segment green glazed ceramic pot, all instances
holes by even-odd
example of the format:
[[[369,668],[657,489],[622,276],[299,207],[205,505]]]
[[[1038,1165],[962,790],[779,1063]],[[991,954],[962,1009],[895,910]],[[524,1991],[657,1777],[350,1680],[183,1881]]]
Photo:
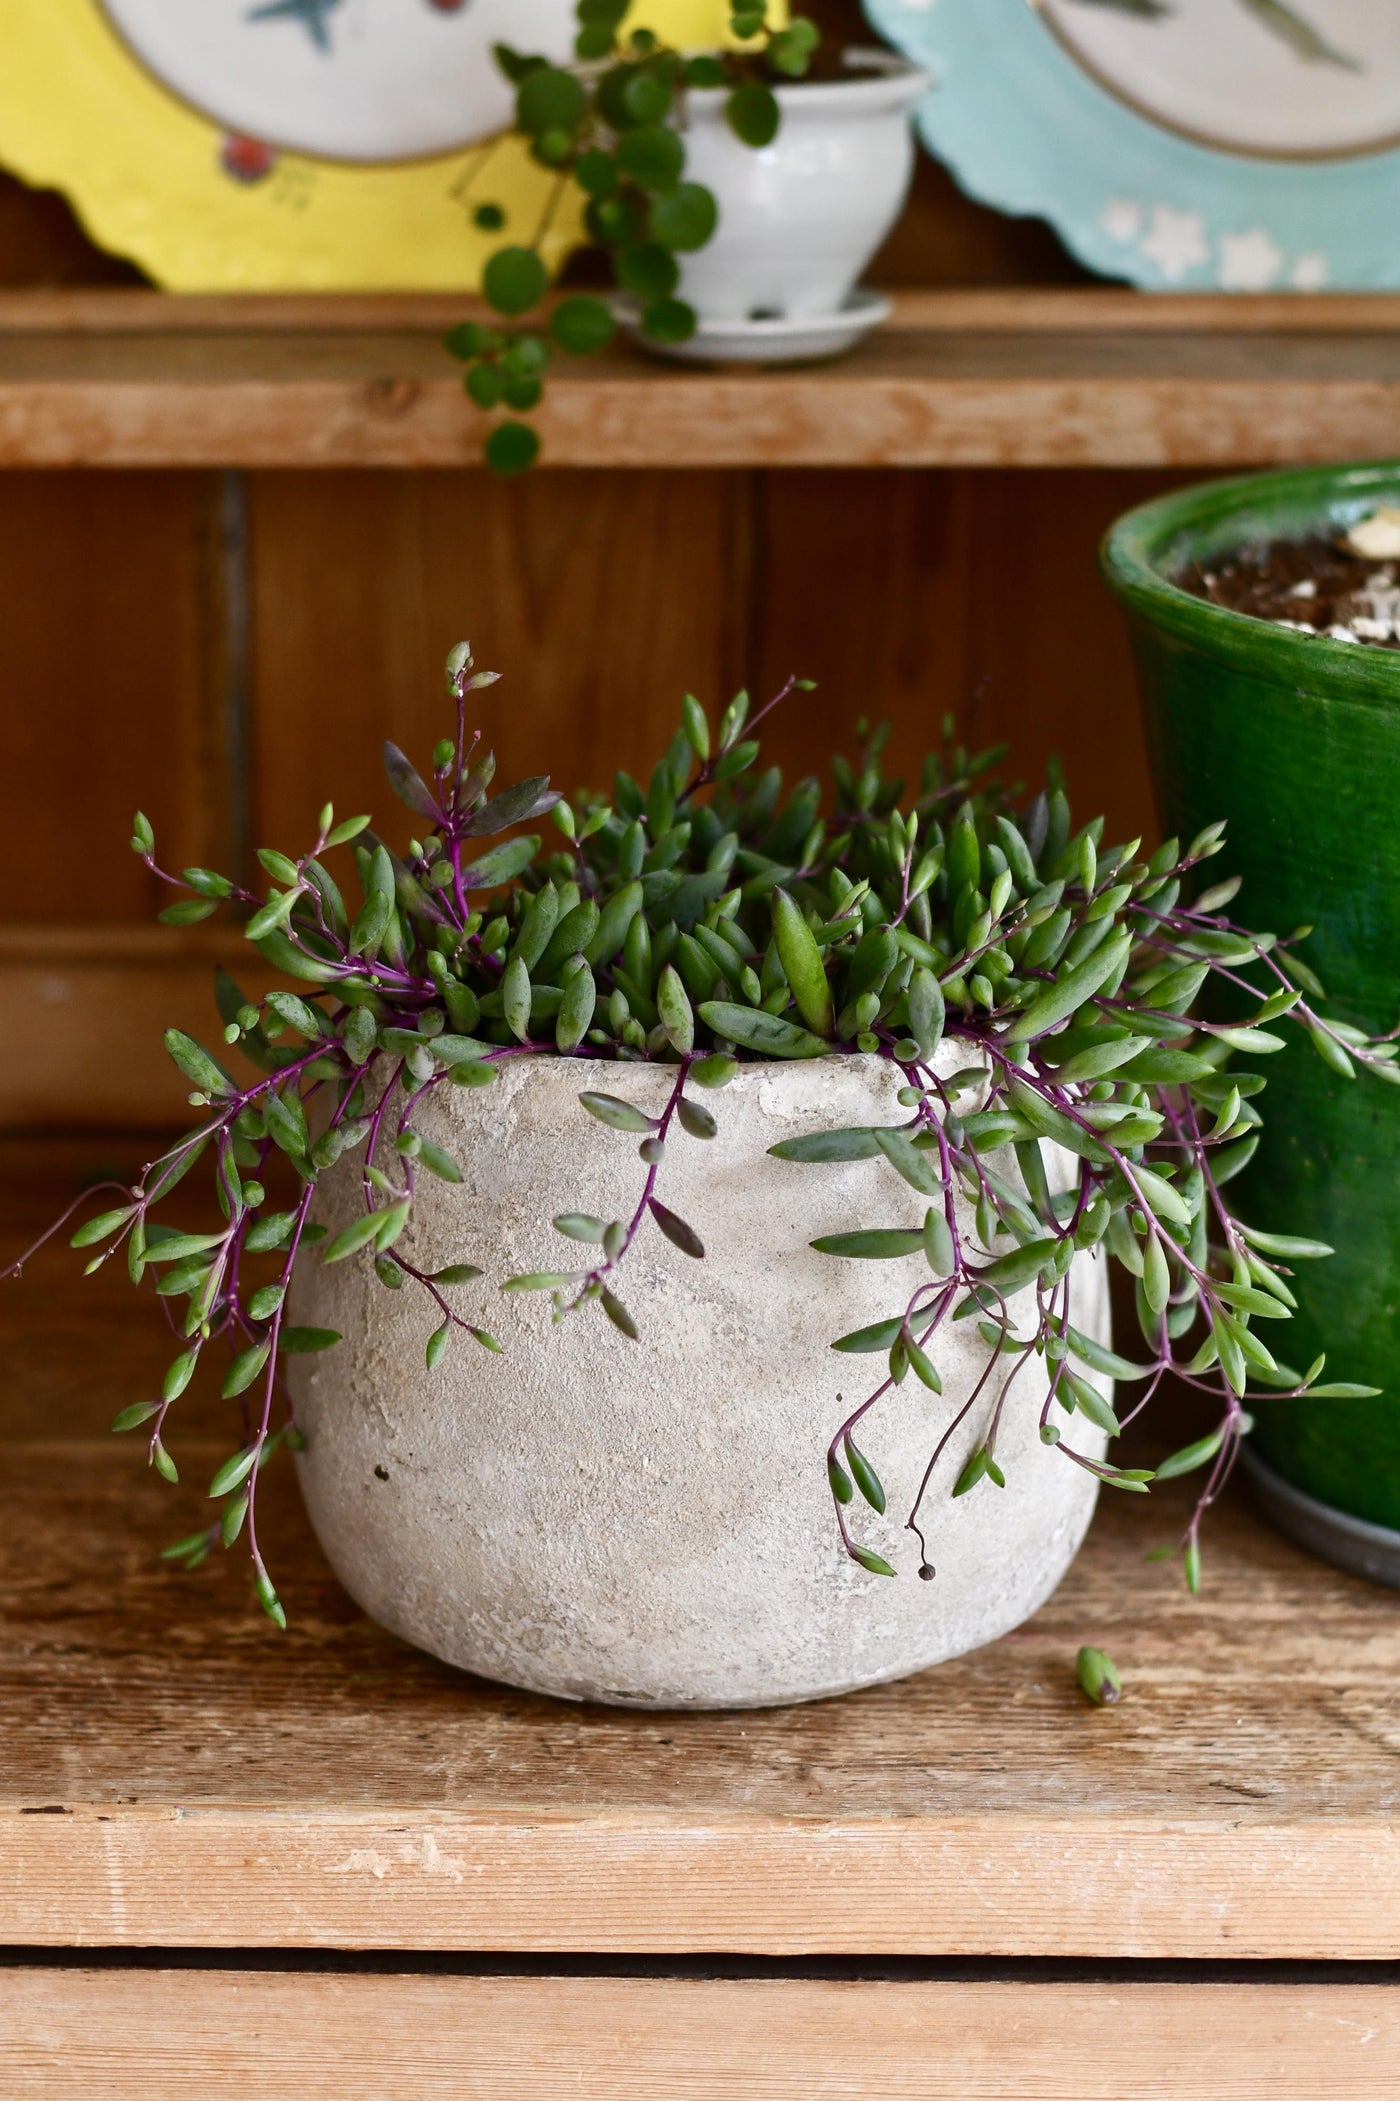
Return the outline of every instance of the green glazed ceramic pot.
[[[1219,817],[1229,821],[1226,848],[1215,868],[1244,875],[1238,910],[1244,924],[1285,934],[1306,923],[1317,929],[1302,953],[1325,985],[1332,1017],[1382,1032],[1400,1016],[1400,653],[1296,633],[1204,602],[1169,581],[1187,565],[1255,542],[1341,528],[1383,504],[1400,504],[1400,463],[1273,473],[1195,487],[1142,506],[1119,521],[1103,543],[1103,571],[1127,618],[1143,691],[1157,797],[1164,828],[1188,836]],[[1263,1401],[1251,1445],[1278,1475],[1321,1505],[1400,1532],[1400,1091],[1361,1075],[1349,1082],[1333,1074],[1303,1040],[1260,1063],[1268,1078],[1263,1144],[1235,1189],[1243,1216],[1260,1227],[1318,1237],[1336,1248],[1334,1259],[1302,1264],[1294,1284],[1302,1309],[1286,1335],[1289,1361],[1304,1367],[1325,1348],[1328,1377],[1381,1387],[1379,1401]]]

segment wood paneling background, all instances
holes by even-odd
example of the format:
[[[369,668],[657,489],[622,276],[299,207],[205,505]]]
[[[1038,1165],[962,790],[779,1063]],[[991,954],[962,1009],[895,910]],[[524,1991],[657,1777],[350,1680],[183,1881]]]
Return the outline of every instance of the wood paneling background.
[[[1145,757],[1125,644],[1093,565],[1097,538],[1117,512],[1168,482],[1153,474],[994,472],[542,473],[508,486],[474,472],[52,475],[0,476],[0,773],[8,793],[0,882],[0,1000],[21,1026],[0,1064],[0,1123],[136,1121],[179,1109],[158,1045],[158,1025],[196,1011],[208,963],[197,950],[154,971],[147,931],[156,900],[126,844],[132,807],[149,811],[169,864],[204,858],[246,871],[253,844],[298,845],[328,794],[340,808],[386,808],[377,750],[386,734],[419,751],[440,732],[441,658],[459,635],[507,679],[484,698],[482,721],[508,771],[550,770],[565,785],[605,782],[617,764],[641,768],[668,734],[684,690],[719,704],[742,682],[765,691],[794,669],[820,681],[817,693],[773,723],[772,754],[793,771],[821,771],[862,714],[893,721],[893,754],[911,764],[949,710],[974,742],[1009,742],[1014,772],[1033,781],[1052,750],[1063,756],[1078,803],[1104,809],[1115,835],[1151,828]],[[886,283],[1058,282],[1081,275],[1040,222],[1005,220],[962,197],[944,172],[923,158],[910,208],[871,275]],[[130,267],[91,248],[63,202],[0,177],[0,284],[130,282]],[[22,1029],[37,983],[91,1049],[48,1060]],[[835,31],[858,29],[855,0],[822,0],[816,10]],[[52,928],[51,971],[32,930]]]

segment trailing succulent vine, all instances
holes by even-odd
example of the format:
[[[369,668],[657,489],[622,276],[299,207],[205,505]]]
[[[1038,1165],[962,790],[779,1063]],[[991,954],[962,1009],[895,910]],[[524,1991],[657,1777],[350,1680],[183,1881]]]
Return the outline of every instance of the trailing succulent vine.
[[[603,255],[613,287],[635,303],[640,332],[659,345],[686,342],[696,331],[696,314],[678,294],[679,256],[707,246],[718,225],[718,203],[708,187],[685,177],[684,105],[688,91],[723,90],[725,119],[737,139],[755,149],[772,143],[782,120],[774,85],[804,77],[820,40],[815,24],[802,15],[770,29],[765,0],[730,0],[731,50],[679,53],[645,29],[624,30],[631,0],[578,0],[574,66],[564,67],[498,44],[494,56],[516,95],[514,131],[555,178],[544,213],[526,241],[516,237],[499,205],[484,199],[473,208],[478,228],[511,234],[486,262],[481,290],[498,321],[461,323],[447,335],[448,350],[464,364],[465,391],[480,409],[514,411],[493,426],[484,443],[486,462],[503,475],[532,466],[540,451],[537,431],[518,418],[537,407],[553,352],[587,356],[610,342],[617,322],[609,300],[582,291],[563,298],[548,316],[525,323],[546,301],[551,277],[540,250],[570,190],[582,193],[587,238]]]
[[[71,1237],[94,1269],[124,1253],[133,1279],[153,1278],[178,1344],[159,1398],[125,1407],[114,1428],[143,1432],[152,1466],[172,1482],[171,1411],[210,1362],[242,1417],[237,1445],[208,1486],[219,1515],[166,1551],[189,1567],[246,1531],[263,1608],[285,1623],[257,1543],[257,1482],[274,1450],[301,1442],[281,1374],[288,1355],[331,1347],[340,1337],[287,1320],[287,1295],[298,1262],[368,1261],[384,1288],[423,1294],[430,1369],[455,1345],[498,1349],[487,1324],[459,1310],[463,1287],[489,1288],[472,1261],[426,1271],[405,1250],[421,1176],[461,1181],[459,1163],[420,1125],[436,1092],[489,1087],[506,1061],[543,1056],[662,1064],[675,1078],[660,1116],[608,1091],[580,1090],[581,1109],[639,1144],[638,1202],[626,1220],[567,1213],[552,1222],[577,1263],[497,1281],[504,1291],[548,1294],[557,1320],[595,1310],[632,1338],[625,1263],[639,1235],[654,1228],[690,1257],[703,1258],[699,1236],[663,1202],[668,1147],[717,1135],[708,1105],[744,1062],[868,1054],[896,1068],[902,1118],[888,1127],[825,1130],[772,1148],[788,1162],[886,1161],[891,1212],[815,1242],[833,1260],[925,1256],[923,1281],[879,1323],[832,1340],[836,1352],[884,1360],[867,1396],[832,1429],[825,1457],[841,1545],[868,1572],[894,1574],[852,1527],[857,1495],[883,1513],[886,1493],[856,1438],[864,1418],[909,1374],[939,1396],[939,1342],[951,1323],[973,1320],[989,1348],[977,1389],[940,1427],[907,1518],[926,1577],[929,1496],[1003,1486],[997,1433],[1033,1363],[1042,1440],[1110,1486],[1143,1493],[1154,1476],[1076,1447],[1080,1424],[1116,1436],[1171,1374],[1220,1399],[1218,1426],[1156,1469],[1155,1479],[1202,1469],[1205,1483],[1176,1551],[1197,1588],[1200,1526],[1248,1430],[1250,1392],[1368,1395],[1282,1364],[1264,1335],[1292,1309],[1291,1266],[1330,1250],[1245,1225],[1225,1193],[1260,1141],[1262,1075],[1246,1067],[1284,1046],[1277,1022],[1301,1028],[1338,1075],[1400,1080],[1395,1042],[1320,1016],[1321,987],[1291,941],[1245,931],[1227,916],[1235,881],[1197,888],[1198,872],[1222,847],[1220,824],[1188,844],[1103,846],[1101,819],[1076,830],[1059,780],[1018,809],[992,773],[1000,753],[932,752],[911,794],[882,770],[883,733],[864,734],[857,764],[837,759],[831,814],[813,777],[786,789],[753,732],[800,680],[753,714],[740,693],[715,730],[695,698],[645,785],[619,772],[611,794],[563,802],[542,776],[491,794],[495,761],[466,723],[470,696],[492,682],[461,644],[447,661],[456,732],[437,744],[426,779],[391,745],[387,773],[419,827],[403,854],[327,806],[305,853],[263,849],[264,896],[202,867],[167,875],[141,814],[131,844],[148,869],[183,893],[161,916],[184,925],[231,904],[261,959],[305,987],[250,999],[221,971],[216,989],[226,1043],[252,1061],[248,1079],[177,1029],[164,1039],[203,1120]],[[1133,1278],[1142,1344],[1133,1360],[1104,1348],[1074,1326],[1070,1289],[1074,1253],[1100,1247]],[[329,1240],[312,1215],[318,1177],[343,1158],[358,1162],[362,1212]],[[195,1231],[157,1216],[197,1160],[210,1169],[223,1223]],[[954,1430],[982,1402],[988,1426],[956,1480],[941,1465]],[[325,857],[351,849],[359,897],[348,899]],[[1131,1397],[1120,1418],[1085,1373],[1111,1376]],[[501,834],[548,815],[558,839]],[[813,1394],[814,1447],[825,1396]]]

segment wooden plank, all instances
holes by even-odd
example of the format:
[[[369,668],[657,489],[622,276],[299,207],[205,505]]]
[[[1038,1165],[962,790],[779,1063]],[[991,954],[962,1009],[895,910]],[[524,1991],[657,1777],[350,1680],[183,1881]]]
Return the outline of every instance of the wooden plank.
[[[1022,283],[967,288],[935,284],[895,288],[892,332],[1109,333],[1267,335],[1388,335],[1400,330],[1400,292],[1328,292],[1305,294],[1148,293],[1102,284],[1067,287]],[[0,289],[0,336],[69,334],[87,336],[272,335],[442,332],[464,316],[483,318],[490,310],[469,295],[437,292],[168,294],[140,288],[100,289],[76,287]]]
[[[1152,833],[1155,826],[1144,736],[1125,630],[1097,575],[1097,542],[1118,514],[1169,484],[1163,476],[1024,472],[906,475],[861,471],[839,475],[776,472],[757,478],[755,522],[758,686],[768,692],[792,668],[816,678],[819,687],[800,709],[772,719],[772,755],[796,773],[825,770],[828,752],[853,750],[858,716],[891,723],[890,764],[914,779],[925,751],[939,742],[945,713],[974,750],[1006,744],[1006,777],[1037,787],[1052,754],[1064,764],[1073,805],[1084,815],[1103,813],[1115,838]]]
[[[3,866],[5,917],[33,921],[118,921],[154,912],[157,887],[127,848],[132,811],[144,803],[175,866],[206,860],[221,850],[223,792],[218,709],[206,704],[204,675],[215,611],[207,593],[206,490],[198,477],[138,473],[128,477],[15,475],[0,478],[0,775],[8,785]]]
[[[228,868],[245,802],[258,842],[295,848],[327,793],[341,811],[368,808],[393,837],[408,829],[382,778],[380,742],[389,735],[422,758],[445,726],[439,670],[447,644],[464,631],[505,680],[481,697],[481,724],[510,775],[549,770],[566,789],[607,783],[617,763],[645,772],[671,732],[681,692],[694,689],[713,710],[743,681],[769,693],[793,669],[818,679],[818,690],[771,719],[769,751],[790,774],[826,773],[831,752],[853,748],[858,716],[891,721],[894,763],[912,771],[949,710],[975,746],[1008,741],[1010,775],[1035,781],[1052,750],[1064,761],[1077,808],[1104,812],[1116,837],[1152,828],[1145,754],[1126,643],[1094,564],[1097,539],[1114,514],[1163,485],[1155,475],[933,474],[550,474],[506,485],[465,474],[260,475],[251,486],[252,630],[247,668],[252,779],[242,773],[219,694],[230,678],[212,648],[220,624],[187,600],[213,562],[171,579],[169,628],[181,641],[181,678],[135,693],[91,726],[107,761],[92,783],[82,899],[46,850],[64,828],[67,775],[50,760],[56,717],[75,748],[85,740],[86,682],[76,674],[45,707],[38,667],[24,674],[27,705],[0,732],[31,791],[17,804],[5,863],[8,909],[33,915],[0,928],[0,996],[14,1013],[70,1020],[61,1037],[12,1030],[0,1047],[0,1125],[154,1124],[179,1112],[179,1098],[158,1035],[170,1023],[200,1033],[213,1025],[209,983],[216,956],[257,977],[259,967],[232,931],[192,944],[148,923],[160,901],[125,844],[131,807],[150,807],[167,863],[201,859]],[[81,617],[34,563],[15,628],[29,632],[27,663],[64,665]],[[126,921],[95,929],[46,920],[88,899]]]
[[[1119,292],[908,294],[902,318],[838,364],[759,371],[677,369],[622,349],[555,373],[539,423],[550,460],[559,467],[1216,465],[1371,454],[1400,445],[1400,337],[1393,301],[1153,302]],[[411,301],[300,311],[301,326],[288,330],[281,307],[181,301],[168,327],[165,307],[124,291],[111,296],[114,326],[83,325],[93,294],[61,294],[0,331],[0,464],[7,466],[475,466],[482,429],[440,344],[442,313]]]
[[[1220,1513],[1207,1538],[1207,1587],[1198,1601],[1142,1552],[1181,1521],[1173,1496],[1110,1499],[1057,1598],[1006,1640],[913,1679],[847,1699],[761,1714],[642,1714],[557,1704],[472,1681],[377,1631],[339,1591],[311,1541],[288,1474],[269,1473],[260,1532],[292,1619],[282,1637],[252,1610],[245,1563],[230,1555],[182,1579],[154,1551],[203,1521],[202,1485],[227,1447],[226,1409],[191,1392],[173,1443],[184,1484],[167,1491],[132,1448],[102,1435],[118,1406],[155,1389],[169,1346],[160,1321],[110,1266],[84,1282],[67,1250],[50,1246],[0,1298],[7,1372],[0,1394],[8,1490],[0,1546],[0,1943],[631,1951],[1372,1958],[1400,1956],[1400,1630],[1393,1596],[1308,1561],[1240,1505]],[[6,1252],[22,1248],[84,1177],[129,1165],[110,1142],[0,1149]],[[1092,1710],[1074,1688],[1073,1656],[1086,1639],[1115,1655],[1128,1689],[1118,1708]]]
[[[1317,2101],[1388,2101],[1400,2079],[1400,1993],[1383,1985],[917,1983],[446,1977],[12,1970],[1,1979],[0,2078],[14,2100],[197,2101],[223,2094],[272,2101],[555,2101],[562,2092],[586,2101],[1169,2101]]]
[[[251,487],[253,808],[257,841],[295,849],[327,795],[341,811],[370,810],[396,838],[410,824],[383,778],[382,743],[389,736],[423,760],[451,724],[444,696],[441,665],[456,639],[471,637],[479,665],[503,672],[502,683],[479,696],[474,719],[496,751],[503,779],[547,771],[567,793],[584,783],[607,788],[617,766],[650,768],[677,726],[682,693],[694,689],[715,710],[741,681],[748,640],[747,490],[740,477],[684,474],[562,476],[544,472],[511,484],[471,475],[261,475]]]
[[[21,1019],[0,1033],[0,1127],[92,1128],[169,1126],[187,1119],[186,1088],[162,1048],[163,1029],[175,1025],[209,1043],[217,1040],[218,1020],[212,996],[215,964],[246,971],[249,949],[237,934],[209,938],[157,927],[30,925],[0,927],[0,1012]]]

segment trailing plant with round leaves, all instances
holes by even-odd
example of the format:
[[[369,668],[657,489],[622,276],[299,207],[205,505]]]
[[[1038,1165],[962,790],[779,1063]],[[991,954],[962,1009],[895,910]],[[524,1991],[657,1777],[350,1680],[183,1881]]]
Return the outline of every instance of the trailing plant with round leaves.
[[[221,971],[216,987],[226,1046],[251,1060],[250,1078],[177,1029],[164,1039],[203,1119],[71,1236],[94,1269],[119,1256],[166,1301],[179,1345],[159,1394],[122,1409],[114,1428],[143,1431],[152,1466],[175,1481],[167,1427],[186,1390],[212,1368],[242,1427],[208,1487],[218,1512],[167,1552],[188,1567],[247,1532],[258,1597],[279,1625],[284,1615],[257,1546],[256,1498],[263,1465],[300,1438],[281,1375],[288,1355],[333,1347],[337,1334],[288,1323],[286,1296],[299,1261],[370,1263],[383,1288],[423,1294],[428,1368],[455,1346],[500,1347],[461,1291],[486,1292],[489,1248],[428,1272],[407,1251],[421,1178],[461,1181],[459,1165],[423,1126],[422,1108],[440,1090],[489,1088],[505,1062],[542,1056],[663,1065],[674,1078],[659,1116],[596,1086],[579,1091],[580,1113],[638,1147],[637,1202],[625,1219],[561,1213],[540,1270],[495,1281],[501,1291],[547,1295],[557,1321],[595,1311],[635,1339],[624,1274],[637,1236],[655,1229],[688,1258],[705,1258],[699,1234],[664,1201],[668,1148],[717,1136],[716,1101],[743,1062],[873,1054],[897,1069],[902,1117],[890,1126],[824,1130],[771,1148],[805,1172],[860,1158],[887,1164],[886,1203],[813,1244],[835,1261],[922,1255],[927,1275],[880,1321],[831,1341],[837,1354],[883,1360],[866,1399],[832,1424],[824,1456],[844,1551],[872,1575],[895,1574],[852,1525],[857,1499],[883,1513],[887,1493],[857,1438],[866,1415],[910,1375],[938,1397],[940,1340],[951,1323],[974,1320],[988,1348],[977,1388],[940,1426],[906,1520],[928,1579],[929,1497],[1000,1489],[997,1435],[1028,1366],[1037,1365],[1041,1439],[1112,1487],[1145,1493],[1155,1475],[1075,1449],[1081,1422],[1115,1437],[1172,1373],[1220,1400],[1217,1427],[1157,1467],[1155,1479],[1201,1470],[1205,1482],[1177,1551],[1193,1591],[1200,1581],[1199,1530],[1248,1430],[1250,1392],[1354,1397],[1374,1392],[1287,1367],[1270,1338],[1290,1316],[1292,1266],[1330,1252],[1311,1237],[1260,1232],[1235,1215],[1226,1191],[1260,1140],[1261,1061],[1300,1028],[1339,1077],[1400,1081],[1395,1042],[1321,1016],[1321,988],[1291,941],[1246,931],[1226,915],[1237,883],[1195,884],[1223,841],[1217,824],[1188,844],[1104,846],[1102,820],[1076,830],[1059,779],[1019,810],[995,780],[995,751],[972,758],[945,738],[910,793],[882,771],[882,733],[865,734],[858,764],[834,761],[835,804],[826,815],[815,777],[786,788],[753,733],[800,680],[752,715],[741,692],[714,727],[694,697],[645,785],[620,771],[610,794],[562,802],[543,775],[493,793],[494,760],[467,726],[468,698],[492,682],[461,644],[447,660],[456,723],[423,776],[387,745],[388,777],[417,822],[403,853],[326,806],[308,851],[261,850],[265,895],[203,867],[166,875],[144,815],[130,842],[145,866],[182,893],[160,916],[185,925],[231,903],[261,960],[303,986],[250,999]],[[1132,1276],[1142,1346],[1130,1360],[1079,1332],[1070,1299],[1074,1255],[1099,1247]],[[329,1241],[312,1216],[318,1177],[341,1159],[358,1163],[362,1211]],[[210,1230],[167,1220],[168,1200],[199,1160],[210,1170],[222,1222]],[[988,1424],[974,1456],[952,1480],[942,1462],[955,1430],[980,1403]],[[1120,1421],[1086,1373],[1098,1372],[1136,1396]],[[351,895],[327,863],[333,848],[354,856]],[[548,816],[557,843],[514,829]]]
[[[538,433],[520,418],[538,406],[552,354],[588,355],[604,348],[614,335],[615,317],[607,299],[580,292],[562,299],[548,316],[515,326],[542,309],[551,281],[540,248],[569,189],[583,193],[585,231],[605,257],[612,285],[636,302],[642,334],[663,345],[686,341],[695,332],[696,315],[678,295],[679,256],[705,247],[719,223],[714,193],[686,176],[686,143],[678,121],[688,89],[725,89],[724,114],[736,137],[755,149],[771,143],[781,124],[774,84],[804,76],[820,39],[814,23],[799,14],[778,29],[767,26],[765,0],[730,0],[730,25],[737,49],[683,55],[645,29],[623,30],[631,0],[577,0],[576,64],[569,69],[498,45],[494,56],[516,91],[515,131],[526,140],[533,158],[555,176],[542,220],[523,238],[493,201],[476,205],[476,226],[507,236],[485,265],[481,291],[500,321],[459,323],[447,336],[448,351],[463,362],[465,391],[483,412],[506,411],[485,438],[485,461],[502,475],[521,473],[539,457]]]

